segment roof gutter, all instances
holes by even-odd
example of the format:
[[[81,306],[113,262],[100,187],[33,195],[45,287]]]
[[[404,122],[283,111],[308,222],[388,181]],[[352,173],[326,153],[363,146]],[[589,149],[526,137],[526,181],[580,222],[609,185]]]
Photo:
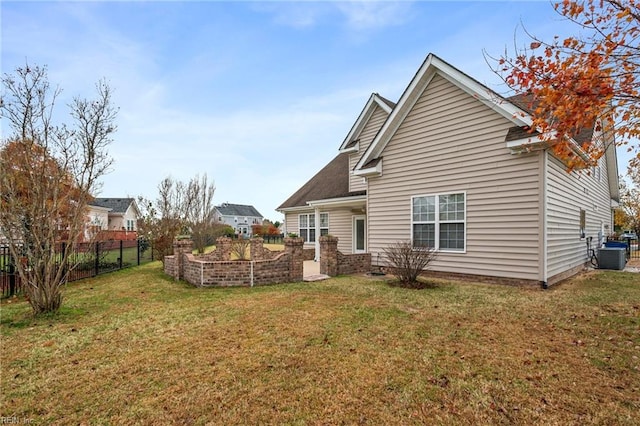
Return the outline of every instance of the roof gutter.
[[[276,209],[276,211],[283,213],[294,212],[298,211],[309,210],[309,207],[305,205],[306,206],[298,206],[282,208]]]
[[[555,135],[551,134],[549,138],[544,137],[543,135],[539,135],[521,139],[506,142],[506,147],[510,150],[512,154],[516,154],[527,153],[540,150],[544,150],[550,147],[554,144],[553,139]],[[588,164],[592,164],[592,159],[573,138],[568,138],[568,140],[571,151]]]
[[[542,205],[543,203],[542,212],[543,216],[542,225],[543,228],[542,233],[542,239],[543,251],[542,264],[543,280],[541,285],[543,289],[548,289],[548,214],[547,210],[548,204],[547,200],[548,194],[548,150],[543,150],[543,171],[542,194]]]
[[[355,204],[365,204],[367,199],[367,195],[357,195],[359,196],[343,197],[330,199],[318,200],[314,200],[306,203],[311,207],[331,207],[352,206]]]
[[[363,168],[357,168],[352,172],[354,176],[367,177],[382,176],[382,159],[381,157],[373,167]]]
[[[309,201],[303,206],[298,206],[276,209],[278,211],[282,213],[286,213],[302,211],[308,211],[311,206],[312,208],[319,207],[332,207],[351,206],[355,204],[365,204],[367,199],[367,195],[356,195],[358,196],[342,197]]]

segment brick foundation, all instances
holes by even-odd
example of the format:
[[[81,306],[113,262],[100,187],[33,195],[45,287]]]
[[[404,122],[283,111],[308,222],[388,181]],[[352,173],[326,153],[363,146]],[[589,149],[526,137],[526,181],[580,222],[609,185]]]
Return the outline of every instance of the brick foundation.
[[[467,274],[451,272],[435,271],[428,270],[423,272],[420,276],[444,279],[450,279],[464,281],[485,283],[506,285],[528,287],[542,287],[543,283],[539,280],[525,279],[502,277],[483,275]],[[547,282],[547,287],[555,285],[580,273],[586,269],[586,265],[580,265],[575,267],[549,278]],[[382,272],[393,275],[389,268],[381,265]]]
[[[527,287],[534,286],[541,287],[541,282],[537,280],[522,279],[490,276],[458,273],[452,272],[430,271],[424,271],[420,276],[427,277],[431,277],[445,279],[449,279],[474,282],[498,284]],[[381,267],[383,272],[388,272],[386,267]]]

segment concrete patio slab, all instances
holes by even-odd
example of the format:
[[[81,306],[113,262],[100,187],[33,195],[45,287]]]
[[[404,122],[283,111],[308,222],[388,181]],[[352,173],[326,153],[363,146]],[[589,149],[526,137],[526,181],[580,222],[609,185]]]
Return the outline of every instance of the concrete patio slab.
[[[319,262],[311,261],[304,261],[303,266],[303,281],[307,282],[318,281],[324,280],[330,278],[329,276],[324,274],[320,274],[320,266]]]

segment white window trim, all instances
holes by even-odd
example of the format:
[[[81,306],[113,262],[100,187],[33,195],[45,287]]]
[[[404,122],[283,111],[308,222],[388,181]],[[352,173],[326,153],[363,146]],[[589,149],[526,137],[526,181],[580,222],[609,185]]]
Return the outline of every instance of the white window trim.
[[[326,229],[328,235],[330,228],[330,216],[328,212],[321,212],[318,214],[327,216],[327,227],[321,227],[319,217],[317,222],[315,219],[315,211],[310,213],[302,213],[298,214],[298,236],[302,237],[302,229],[308,230],[312,229],[316,229],[316,239],[311,241],[308,237],[304,243],[307,244],[315,243],[321,235],[322,229]],[[301,227],[301,216],[307,216],[307,227]],[[314,227],[310,227],[310,217],[314,217]],[[307,231],[307,237],[310,235]]]
[[[411,196],[409,209],[411,220],[410,234],[412,248],[413,246],[414,224],[421,224],[425,222],[414,222],[413,215],[413,202],[415,198],[428,197],[436,197],[435,210],[434,235],[435,251],[443,253],[460,254],[465,254],[467,250],[467,191],[450,191],[446,192],[423,194]],[[439,244],[440,222],[439,217],[439,206],[438,197],[444,195],[452,195],[455,194],[463,194],[464,200],[464,220],[460,221],[443,221],[443,223],[463,223],[464,227],[464,249],[462,250],[440,249]]]
[[[352,253],[367,253],[367,226],[366,215],[353,215],[352,218]],[[364,250],[357,250],[357,238],[356,221],[358,220],[364,220],[364,230],[365,234],[364,239]]]

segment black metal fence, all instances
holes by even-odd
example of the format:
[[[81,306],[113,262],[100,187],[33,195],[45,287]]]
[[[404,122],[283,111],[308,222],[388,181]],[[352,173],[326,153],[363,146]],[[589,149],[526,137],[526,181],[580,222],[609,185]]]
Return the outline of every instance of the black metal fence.
[[[70,268],[67,281],[74,281],[146,263],[154,260],[152,247],[146,240],[110,240],[90,243],[80,243],[73,247],[73,252],[68,255],[67,264]],[[15,266],[16,261],[11,254],[8,246],[0,246],[0,296],[5,297],[22,292],[22,283]],[[66,243],[60,243],[56,249],[61,255],[71,248]]]
[[[624,247],[626,251],[626,259],[640,259],[640,241],[637,239],[628,238],[618,239],[608,239],[605,245],[610,246]]]
[[[276,235],[266,235],[260,236],[263,240],[264,243],[271,244],[283,244],[284,242],[284,236],[283,234],[280,234]]]
[[[624,240],[627,244],[627,252],[629,256],[630,259],[640,259],[640,253],[639,240],[637,239],[632,239],[628,238]]]
[[[263,243],[270,244],[284,244],[284,234],[268,235],[260,235],[254,234],[255,237],[263,238]],[[237,234],[229,234],[228,237],[234,240],[241,238],[251,238],[247,235]]]

